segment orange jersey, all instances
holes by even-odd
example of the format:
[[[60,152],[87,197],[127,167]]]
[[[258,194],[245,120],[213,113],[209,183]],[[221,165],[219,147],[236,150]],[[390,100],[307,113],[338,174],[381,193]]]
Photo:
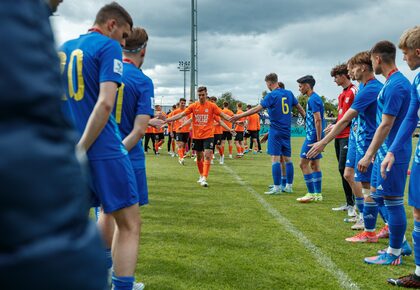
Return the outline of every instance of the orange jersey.
[[[191,105],[184,111],[187,115],[192,114],[192,119],[193,139],[205,139],[213,137],[213,131],[215,116],[220,116],[221,110],[216,104],[206,101],[203,105],[198,101]]]
[[[180,126],[191,118],[191,117],[187,115],[173,122],[175,132],[180,133],[188,133],[190,130],[190,125],[182,127],[184,128],[179,129]],[[174,116],[185,111],[187,109],[183,109],[179,108],[175,110],[174,109],[173,116]]]
[[[223,130],[224,128],[220,125],[219,120],[220,122],[220,117],[216,116],[215,120],[214,121],[214,127],[213,129],[214,135],[219,134],[223,134]]]
[[[148,126],[145,132],[146,133],[154,133],[153,129],[155,129],[153,127],[149,126]]]
[[[156,134],[160,133],[164,133],[164,128],[162,127],[158,129],[154,128],[154,133]],[[155,111],[155,116],[157,116],[161,115],[166,116],[166,113],[165,113],[161,111]]]
[[[242,123],[243,124],[236,123],[235,126],[235,131],[239,132],[243,132],[244,130],[244,124]],[[240,122],[245,122],[246,118],[244,117],[237,120]],[[236,113],[236,114],[240,114],[244,112],[240,109],[238,109]]]
[[[260,117],[257,113],[249,116],[248,117],[248,125],[247,130],[250,131],[255,131],[259,130]]]
[[[229,116],[233,116],[234,114],[230,109],[226,108],[225,108],[221,111],[224,113]],[[227,127],[232,128],[232,123],[225,120],[222,121],[225,123]],[[223,129],[222,127],[223,131],[227,131],[224,127]]]
[[[175,130],[173,130],[172,122],[170,123],[168,123],[168,131],[169,133]],[[173,111],[171,112],[167,115],[167,118],[169,118],[173,116]]]

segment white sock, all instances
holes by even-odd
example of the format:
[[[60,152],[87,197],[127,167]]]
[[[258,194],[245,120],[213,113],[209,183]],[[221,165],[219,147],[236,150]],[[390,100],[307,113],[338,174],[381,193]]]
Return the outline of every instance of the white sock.
[[[280,188],[280,186],[278,185],[274,185],[273,188],[275,191],[279,190]]]
[[[389,247],[388,248],[387,252],[388,254],[392,254],[396,256],[402,255],[401,254],[401,247],[400,249],[396,249]]]
[[[420,266],[416,265],[415,274],[418,276],[420,276]]]

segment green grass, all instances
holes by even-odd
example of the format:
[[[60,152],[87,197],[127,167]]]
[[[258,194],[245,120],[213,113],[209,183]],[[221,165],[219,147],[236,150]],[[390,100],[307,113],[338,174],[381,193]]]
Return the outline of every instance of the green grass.
[[[148,289],[339,289],[341,283],[322,265],[318,264],[311,252],[269,214],[265,208],[225,169],[216,162],[211,168],[209,179],[210,188],[201,188],[195,181],[199,178],[194,161],[187,158],[186,166],[179,165],[176,158],[172,158],[163,150],[161,156],[147,155],[147,168],[150,204],[141,208],[143,222],[141,242],[137,271],[137,279],[143,281]],[[350,244],[343,239],[356,233],[343,220],[346,216],[345,212],[332,212],[331,208],[343,203],[344,198],[332,144],[328,146],[321,163],[323,174],[323,203],[299,204],[295,199],[307,191],[298,165],[300,148],[303,139],[295,137],[292,141],[295,172],[294,193],[277,196],[266,196],[262,194],[272,182],[270,158],[265,153],[256,155],[248,154],[241,160],[225,160],[225,164],[244,180],[246,184],[260,193],[262,197],[327,256],[362,289],[376,289],[393,288],[386,285],[386,278],[400,276],[413,271],[414,267],[413,257],[404,257],[402,266],[378,266],[365,264],[362,258],[375,254],[377,250],[386,247],[388,240],[382,240],[377,244]],[[407,237],[410,242],[413,224],[411,208],[407,206],[408,228]],[[379,217],[379,228],[383,225]]]

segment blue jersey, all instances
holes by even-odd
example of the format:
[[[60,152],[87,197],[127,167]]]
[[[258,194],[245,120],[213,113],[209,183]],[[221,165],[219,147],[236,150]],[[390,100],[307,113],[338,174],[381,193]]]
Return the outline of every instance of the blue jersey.
[[[81,135],[84,131],[88,120],[98,99],[99,93],[100,83],[105,82],[113,82],[120,84],[122,80],[122,73],[123,69],[122,60],[122,52],[120,44],[116,41],[97,32],[93,32],[88,34],[82,35],[78,38],[64,43],[60,50],[59,55],[61,59],[64,85],[65,85],[67,109],[75,126]],[[111,115],[106,125],[87,153],[89,160],[98,160],[123,157],[127,152],[122,144],[117,124],[113,115]]]
[[[362,87],[357,94],[351,108],[352,109],[358,112],[358,127],[357,131],[356,142],[357,149],[363,156],[372,139],[375,133],[376,127],[376,121],[377,99],[379,93],[383,86],[383,84],[376,79],[372,79],[362,86]]]
[[[307,140],[316,141],[317,139],[317,131],[316,133],[314,114],[315,113],[319,112],[321,117],[321,122],[322,126],[321,131],[322,131],[321,135],[321,139],[323,137],[324,121],[324,104],[320,96],[314,92],[309,97],[306,108],[306,138]]]
[[[154,113],[154,88],[152,80],[139,69],[130,63],[124,62],[124,70],[122,82],[122,86],[119,88],[114,113],[117,124],[118,123],[122,139],[124,139],[133,129],[135,119],[137,115],[148,115],[153,117]],[[145,159],[143,147],[140,142],[130,150],[129,155],[131,160],[144,160]]]
[[[389,150],[391,152],[398,152],[403,151],[405,144],[405,140],[410,140],[412,134],[416,128],[420,118],[420,73],[418,73],[413,82],[411,89],[411,97],[409,109],[392,144]],[[420,140],[417,145],[414,158],[414,162],[420,163]],[[398,160],[396,157],[396,163]]]
[[[378,98],[376,119],[377,127],[381,124],[383,114],[394,116],[395,120],[390,132],[385,140],[378,150],[377,155],[377,161],[381,163],[382,162],[398,131],[407,113],[410,101],[410,83],[406,77],[401,72],[397,71],[388,78],[379,94]],[[396,163],[409,163],[412,147],[410,137],[405,140],[401,140],[403,144],[400,150],[393,152],[396,159]]]
[[[297,105],[298,103],[292,92],[284,89],[278,88],[266,95],[261,102],[261,106],[267,109],[268,111],[270,122],[270,130],[275,130],[283,136],[290,137],[291,133],[291,119],[292,107]]]

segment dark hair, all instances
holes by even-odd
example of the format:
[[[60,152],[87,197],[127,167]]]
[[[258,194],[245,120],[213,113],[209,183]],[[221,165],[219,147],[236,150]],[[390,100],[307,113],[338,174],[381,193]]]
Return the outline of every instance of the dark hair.
[[[134,27],[133,26],[133,21],[131,16],[130,15],[122,6],[115,2],[111,2],[111,3],[104,6],[99,10],[96,16],[95,23],[96,24],[103,24],[110,19],[114,19],[116,20],[118,24],[125,24],[125,23],[129,24],[130,28]]]
[[[276,73],[271,73],[265,76],[265,80],[266,82],[277,83],[278,81],[278,77]]]
[[[247,109],[250,109],[252,106],[248,104],[247,107]]]
[[[186,101],[186,99],[184,98],[180,98],[179,101],[180,102],[184,101],[185,103]]]
[[[217,101],[217,97],[213,96],[209,98],[211,99],[211,100],[216,102]]]
[[[368,67],[369,71],[373,71],[373,69],[369,51],[363,51],[358,53],[351,58],[349,60],[347,64],[351,66],[351,67],[357,64],[365,65]]]
[[[226,100],[224,103],[223,101],[223,106],[226,107],[230,106],[229,105],[229,104]]]
[[[197,92],[199,92],[203,91],[207,92],[207,88],[205,86],[201,86],[197,88]]]
[[[126,43],[124,49],[127,50],[132,50],[136,52],[138,52],[134,50],[142,49],[146,47],[148,39],[148,35],[145,29],[139,27],[135,27],[129,37],[126,39]]]
[[[345,63],[337,65],[333,68],[332,69],[330,73],[331,77],[335,77],[337,75],[345,75],[349,80],[350,78],[348,74],[348,71],[347,64],[343,64]]]
[[[175,104],[171,107],[174,109],[176,109],[177,105]]]
[[[373,48],[371,49],[370,53],[373,54],[377,54],[381,56],[382,61],[388,64],[393,63],[395,62],[396,54],[396,47],[392,42],[385,40],[384,40],[375,44]]]
[[[239,102],[237,103],[237,107],[242,108],[242,104],[243,103]]]
[[[300,84],[304,84],[306,83],[310,85],[311,89],[314,87],[316,82],[312,75],[308,75],[304,76],[298,79],[297,82]]]
[[[279,81],[278,84],[279,87],[283,89],[285,89],[285,86],[283,82]]]

